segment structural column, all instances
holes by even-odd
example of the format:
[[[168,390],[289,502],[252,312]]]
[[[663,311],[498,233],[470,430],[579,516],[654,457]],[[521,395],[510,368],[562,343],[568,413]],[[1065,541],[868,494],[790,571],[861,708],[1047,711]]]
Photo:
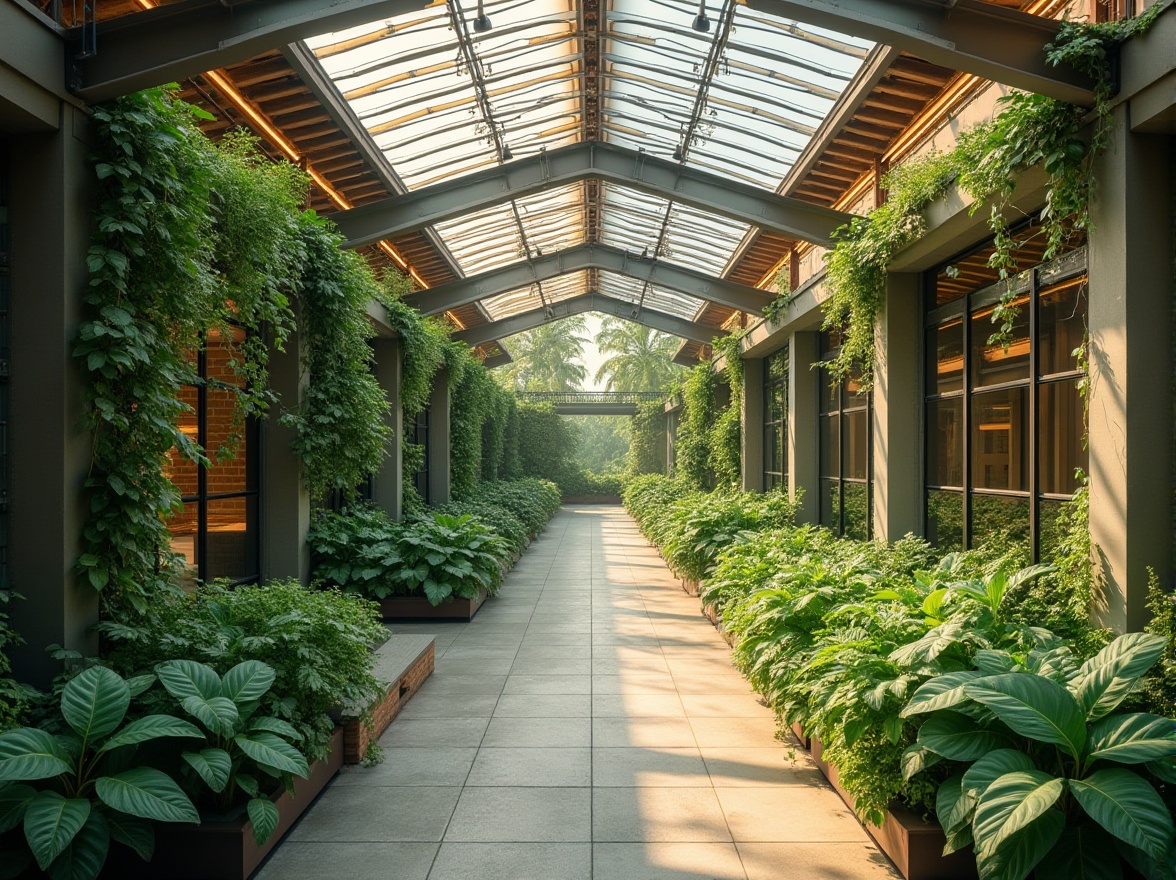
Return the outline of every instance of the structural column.
[[[92,187],[86,138],[87,114],[62,103],[59,130],[11,137],[10,262],[11,283],[9,376],[11,413],[8,424],[0,426],[10,459],[11,495],[0,502],[7,505],[10,522],[9,573],[12,588],[26,599],[11,603],[12,626],[26,642],[12,651],[17,678],[44,687],[61,667],[43,652],[46,645],[55,644],[90,655],[97,651],[97,639],[91,628],[98,618],[98,593],[78,580],[76,570],[82,529],[88,514],[83,489],[90,460],[90,443],[80,421],[84,408],[84,379],[71,353],[80,318],[81,299],[89,281],[85,261],[89,238]]]
[[[798,491],[804,491],[798,515],[798,522],[815,524],[819,522],[819,499],[818,394],[819,372],[812,367],[819,359],[819,333],[809,331],[795,333],[790,342],[789,353],[787,433],[788,440],[789,490],[794,499]]]
[[[310,497],[303,484],[300,460],[291,447],[298,433],[293,428],[282,425],[277,418],[278,409],[294,409],[301,401],[306,382],[301,366],[302,334],[296,329],[285,342],[284,351],[272,351],[269,366],[270,388],[279,396],[280,402],[263,424],[261,431],[261,478],[260,482],[262,579],[295,578],[306,584],[310,575],[310,559],[306,539],[311,517]],[[299,304],[294,302],[295,319],[301,321]]]
[[[741,422],[741,443],[742,488],[745,492],[764,492],[764,452],[763,447],[764,427],[763,388],[765,363],[763,357],[743,360],[744,383]]]
[[[429,489],[431,504],[438,505],[446,503],[451,499],[451,440],[450,393],[447,370],[441,369],[434,377],[430,403],[430,418],[427,454]]]
[[[389,409],[386,415],[386,423],[391,432],[387,455],[375,477],[373,502],[396,521],[402,517],[404,424],[400,390],[402,368],[399,339],[381,337],[373,340],[375,359],[375,375],[389,402]]]
[[[886,296],[876,324],[874,374],[872,443],[874,534],[878,539],[894,541],[909,533],[922,534],[921,423],[922,384],[920,375],[921,319],[919,275],[890,273],[887,277]]]
[[[1172,574],[1172,486],[1173,418],[1172,405],[1173,203],[1172,136],[1131,133],[1126,104],[1116,109],[1109,149],[1099,161],[1089,256],[1090,275],[1089,314],[1091,387],[1089,401],[1090,525],[1105,602],[1100,614],[1104,623],[1119,631],[1140,629],[1147,621],[1145,601],[1149,567],[1155,571],[1163,585],[1170,587]]]

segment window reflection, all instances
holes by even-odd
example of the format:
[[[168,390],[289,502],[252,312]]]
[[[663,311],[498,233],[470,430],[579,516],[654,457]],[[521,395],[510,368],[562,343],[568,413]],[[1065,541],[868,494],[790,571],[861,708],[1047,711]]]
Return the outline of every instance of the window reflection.
[[[763,473],[765,490],[787,486],[788,463],[787,458],[787,409],[789,348],[786,346],[765,358],[763,393]]]
[[[1029,491],[1029,476],[1027,462],[1027,388],[1013,388],[975,395],[972,406],[971,461],[973,486],[977,488]]]

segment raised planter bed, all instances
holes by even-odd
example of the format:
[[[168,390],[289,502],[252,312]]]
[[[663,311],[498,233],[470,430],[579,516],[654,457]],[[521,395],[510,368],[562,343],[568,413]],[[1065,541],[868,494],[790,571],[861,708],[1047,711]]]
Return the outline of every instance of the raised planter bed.
[[[730,632],[726,631],[716,613],[713,605],[707,604],[702,607],[703,616],[712,623],[729,646],[734,647],[734,637]]]
[[[199,825],[183,824],[159,824],[155,825],[156,843],[152,860],[146,863],[125,847],[113,848],[102,876],[111,880],[247,880],[342,766],[343,753],[343,730],[337,727],[331,741],[331,751],[328,759],[311,763],[309,779],[295,779],[293,797],[282,790],[271,796],[279,811],[279,823],[275,831],[262,846],[256,844],[252,825],[242,806],[239,816],[221,821],[206,821]]]
[[[696,579],[681,577],[681,584],[682,588],[688,596],[696,597],[699,595],[700,581]]]
[[[942,853],[947,840],[940,826],[900,807],[894,807],[887,811],[882,826],[863,823],[863,827],[878,846],[891,860],[906,880],[967,880],[977,877],[975,858],[970,847],[945,857]],[[818,737],[811,737],[810,754],[818,767],[849,808],[854,809],[853,799],[840,785],[836,767],[823,760],[823,747]]]
[[[370,706],[362,707],[351,705],[340,706],[336,719],[343,729],[343,761],[351,765],[362,760],[372,742],[376,741],[411,697],[417,692],[434,670],[435,658],[435,638],[431,636],[399,635],[393,636],[375,652],[373,674],[384,686],[384,695]],[[365,713],[370,719],[370,724],[364,722]]]
[[[424,596],[394,596],[379,600],[380,612],[384,619],[428,619],[469,620],[473,618],[490,594],[485,590],[481,590],[477,597],[468,599],[456,598],[443,601],[440,605],[434,606]]]

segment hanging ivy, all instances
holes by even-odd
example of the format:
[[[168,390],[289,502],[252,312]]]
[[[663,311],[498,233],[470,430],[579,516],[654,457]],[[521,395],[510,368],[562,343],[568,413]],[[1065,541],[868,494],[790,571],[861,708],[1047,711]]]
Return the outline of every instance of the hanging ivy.
[[[1072,237],[1090,229],[1089,210],[1094,184],[1092,164],[1106,148],[1110,130],[1112,83],[1109,65],[1116,45],[1147,30],[1159,14],[1160,4],[1154,4],[1146,13],[1129,21],[1095,24],[1067,22],[1046,52],[1050,64],[1069,64],[1095,80],[1095,121],[1089,141],[1083,138],[1087,110],[1040,95],[1016,93],[1001,99],[1002,110],[993,120],[963,132],[955,149],[948,153],[935,153],[901,164],[884,176],[881,186],[889,192],[886,203],[841,227],[834,234],[834,247],[826,254],[829,297],[824,305],[825,328],[842,331],[842,345],[837,355],[826,365],[834,381],[842,381],[858,369],[867,388],[873,383],[874,324],[885,295],[886,269],[896,253],[926,233],[925,207],[944,193],[953,180],[974,200],[973,210],[990,203],[989,224],[996,246],[988,264],[1005,280],[1018,271],[1014,253],[1024,242],[1012,234],[1005,216],[1020,176],[1030,168],[1041,166],[1047,175],[1046,203],[1037,232],[1046,238],[1045,261],[1056,255]],[[1012,287],[992,316],[998,326],[990,341],[996,345],[1006,340],[1017,316]],[[790,293],[773,302],[764,312],[769,318],[778,316],[787,305]]]
[[[718,379],[709,360],[696,365],[689,373],[682,387],[683,402],[679,418],[675,452],[675,473],[692,487],[700,490],[711,487],[712,475],[710,468],[710,431],[713,426],[717,408],[715,393]]]
[[[633,476],[648,474],[664,474],[666,469],[666,417],[664,403],[656,402],[639,403],[631,420],[630,445],[626,458],[626,473]]]
[[[288,297],[302,260],[294,217],[305,192],[305,178],[297,171],[257,160],[249,140],[232,138],[218,150],[202,135],[193,120],[202,114],[161,88],[125,96],[94,111],[95,226],[87,258],[90,280],[73,354],[85,370],[85,425],[92,437],[92,460],[86,484],[90,513],[83,530],[79,571],[86,582],[103,593],[106,608],[123,601],[142,610],[154,591],[166,585],[175,568],[165,517],[179,507],[179,494],[164,472],[169,450],[203,465],[211,464],[194,441],[176,428],[185,406],[178,398],[182,385],[198,383],[193,356],[211,333],[232,346],[232,325],[246,329],[246,341],[233,349],[230,364],[238,381],[222,389],[236,394],[238,419],[264,412],[272,399],[266,388],[266,351],[259,332],[264,328],[279,347],[291,327]],[[217,454],[232,456],[230,443]]]
[[[717,486],[738,487],[742,482],[742,413],[744,389],[744,370],[742,356],[742,342],[743,332],[715,339],[713,345],[716,355],[723,355],[726,363],[725,376],[730,389],[730,401],[728,406],[715,420],[709,434],[709,465]]]
[[[377,470],[386,455],[391,429],[385,420],[390,404],[372,372],[373,352],[367,340],[375,333],[367,316],[367,305],[382,295],[368,264],[357,253],[341,249],[342,237],[324,221],[308,216],[303,224],[302,241],[307,257],[299,292],[302,307],[301,324],[303,348],[302,369],[308,380],[300,404],[283,414],[282,423],[298,431],[293,447],[302,462],[302,479],[312,497],[321,498],[334,489],[350,494],[361,481]]]

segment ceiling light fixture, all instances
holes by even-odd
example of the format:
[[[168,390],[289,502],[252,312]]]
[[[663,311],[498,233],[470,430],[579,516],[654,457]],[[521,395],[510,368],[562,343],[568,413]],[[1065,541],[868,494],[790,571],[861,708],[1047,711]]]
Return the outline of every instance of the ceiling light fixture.
[[[513,158],[513,153],[510,148],[509,145],[504,143],[502,147],[501,156],[503,162],[510,162]]]
[[[491,30],[492,24],[488,16],[485,14],[482,0],[479,0],[477,8],[477,15],[473,22],[473,28],[476,33],[485,33]]]
[[[705,0],[700,0],[699,10],[692,23],[692,28],[696,31],[702,33],[709,33],[711,22],[706,13]]]

